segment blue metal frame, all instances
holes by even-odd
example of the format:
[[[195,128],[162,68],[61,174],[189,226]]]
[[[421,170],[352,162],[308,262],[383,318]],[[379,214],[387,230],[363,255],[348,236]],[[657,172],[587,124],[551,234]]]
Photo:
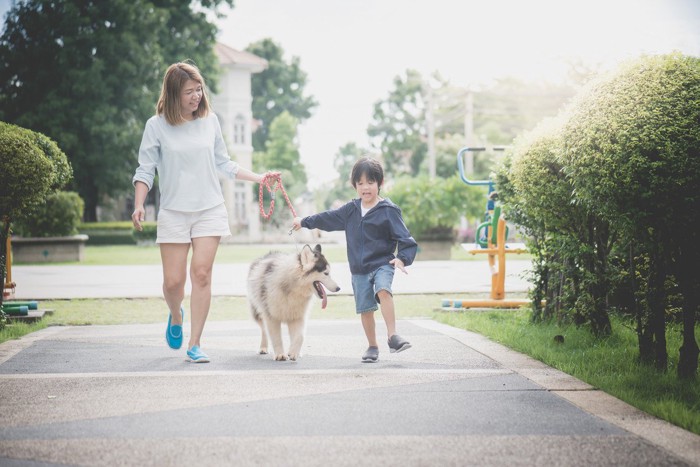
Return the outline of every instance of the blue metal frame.
[[[488,212],[492,211],[495,207],[495,201],[489,198],[491,194],[495,189],[495,183],[491,180],[469,180],[466,176],[464,168],[464,154],[468,152],[481,152],[487,149],[484,147],[465,147],[459,150],[457,157],[458,168],[462,181],[468,185],[477,186],[488,186],[486,214],[488,218]],[[502,151],[506,149],[505,147],[494,147],[493,150]]]

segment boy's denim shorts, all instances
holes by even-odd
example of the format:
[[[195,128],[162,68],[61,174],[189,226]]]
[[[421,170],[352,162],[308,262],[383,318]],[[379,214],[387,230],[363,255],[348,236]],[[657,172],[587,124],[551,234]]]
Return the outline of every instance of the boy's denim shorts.
[[[377,293],[381,290],[385,290],[391,294],[392,292],[391,287],[393,280],[395,269],[393,265],[388,264],[380,267],[376,270],[369,274],[363,275],[352,275],[352,284],[356,306],[356,313],[372,312],[378,310],[378,302]]]

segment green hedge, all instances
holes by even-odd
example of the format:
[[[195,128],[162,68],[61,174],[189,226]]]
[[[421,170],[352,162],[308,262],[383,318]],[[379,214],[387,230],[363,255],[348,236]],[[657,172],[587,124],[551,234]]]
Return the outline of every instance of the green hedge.
[[[88,245],[133,245],[137,244],[137,240],[155,240],[156,236],[156,222],[143,222],[144,232],[136,232],[131,221],[120,221],[118,222],[98,222],[82,223],[78,229],[81,234],[85,234],[89,236]]]

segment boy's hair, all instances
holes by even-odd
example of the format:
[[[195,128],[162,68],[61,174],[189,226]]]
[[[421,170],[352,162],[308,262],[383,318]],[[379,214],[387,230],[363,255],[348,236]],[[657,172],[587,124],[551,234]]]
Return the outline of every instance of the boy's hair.
[[[365,156],[358,160],[352,168],[350,180],[353,187],[355,188],[363,174],[369,182],[373,181],[377,183],[379,188],[382,186],[384,177],[383,172],[383,168],[380,162],[368,156]]]
[[[163,115],[168,123],[172,125],[182,124],[186,121],[181,114],[180,94],[185,84],[188,80],[193,80],[199,83],[202,87],[202,96],[198,108],[194,113],[194,117],[201,118],[207,116],[210,110],[209,100],[208,100],[205,82],[199,70],[194,64],[183,62],[179,62],[169,66],[164,75],[160,96],[156,106],[157,115]]]

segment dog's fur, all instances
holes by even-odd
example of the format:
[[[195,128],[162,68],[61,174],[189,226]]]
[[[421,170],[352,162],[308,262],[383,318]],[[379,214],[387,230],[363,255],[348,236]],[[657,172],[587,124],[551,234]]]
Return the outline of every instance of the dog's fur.
[[[248,298],[251,314],[261,328],[262,334],[259,354],[268,354],[268,335],[277,361],[299,359],[304,337],[307,317],[309,313],[312,296],[316,293],[323,301],[324,307],[326,298],[324,287],[333,292],[340,291],[339,287],[330,275],[330,266],[318,244],[313,250],[306,244],[298,254],[286,254],[278,252],[272,252],[263,257],[254,260],[249,269],[248,282]],[[281,327],[282,322],[287,324],[290,340],[289,353],[284,352]]]

